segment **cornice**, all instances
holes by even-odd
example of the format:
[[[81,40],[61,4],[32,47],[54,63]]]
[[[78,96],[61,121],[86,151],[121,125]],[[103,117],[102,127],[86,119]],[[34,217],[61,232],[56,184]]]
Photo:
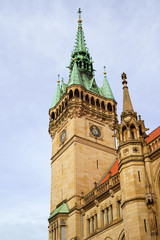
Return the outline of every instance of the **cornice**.
[[[91,118],[100,120],[102,123],[107,124],[108,124],[111,129],[112,130],[113,130],[115,122],[116,118],[117,120],[117,116],[116,114],[112,112],[110,113],[108,112],[91,105],[83,102],[79,99],[73,99],[68,102],[68,106],[67,107],[64,111],[56,120],[52,121],[50,121],[49,126],[49,132],[52,138],[54,138],[55,134],[55,133],[58,129],[66,120],[70,118],[71,119],[75,117],[79,117],[78,118],[85,116],[86,117],[91,117]]]

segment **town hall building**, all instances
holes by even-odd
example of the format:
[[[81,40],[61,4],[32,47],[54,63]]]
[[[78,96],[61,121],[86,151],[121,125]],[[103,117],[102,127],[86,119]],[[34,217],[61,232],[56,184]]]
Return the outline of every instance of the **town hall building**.
[[[117,111],[117,104],[108,81],[106,72],[104,69],[104,78],[102,88],[98,87],[94,73],[93,62],[88,49],[86,46],[81,17],[81,10],[79,10],[78,28],[75,47],[72,53],[69,68],[70,71],[67,83],[58,79],[58,84],[49,113],[50,118],[49,127],[49,133],[52,139],[51,176],[51,194],[49,224],[49,240],[69,240],[73,239],[86,240],[160,240],[160,127],[158,127],[147,136],[145,124],[140,115],[135,112],[132,105],[127,84],[127,77],[125,73],[122,73],[123,98],[123,112],[121,113],[120,122],[118,122]]]

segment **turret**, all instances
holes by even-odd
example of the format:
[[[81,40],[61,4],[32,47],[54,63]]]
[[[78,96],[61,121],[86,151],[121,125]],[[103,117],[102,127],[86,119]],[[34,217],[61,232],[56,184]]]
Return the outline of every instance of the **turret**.
[[[123,94],[123,111],[121,115],[121,123],[116,125],[116,133],[118,141],[119,170],[120,174],[120,178],[122,193],[122,203],[123,215],[125,230],[125,239],[130,240],[130,239],[135,240],[147,239],[148,218],[147,207],[145,202],[146,190],[145,186],[146,184],[146,175],[144,159],[144,151],[146,134],[145,131],[144,121],[142,121],[140,115],[137,119],[137,114],[134,110],[129,93],[127,83],[127,77],[125,73],[122,74]],[[129,217],[130,221],[127,221]]]

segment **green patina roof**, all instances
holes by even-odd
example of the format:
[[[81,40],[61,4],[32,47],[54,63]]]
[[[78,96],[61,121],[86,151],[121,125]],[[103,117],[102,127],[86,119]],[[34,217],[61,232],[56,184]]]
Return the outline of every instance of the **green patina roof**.
[[[62,83],[60,88],[59,84],[58,84],[54,98],[51,107],[52,108],[54,107],[66,92],[66,88],[74,84],[82,85],[85,88],[90,91],[106,98],[113,99],[114,99],[114,97],[111,89],[106,76],[106,72],[105,72],[103,84],[101,88],[99,88],[95,80],[94,74],[93,63],[92,59],[86,46],[84,34],[82,27],[81,12],[81,10],[79,10],[78,30],[76,38],[75,47],[73,52],[72,53],[70,63],[71,64],[67,67],[70,69],[69,80],[68,84],[64,83],[62,77]]]
[[[66,203],[62,203],[59,207],[55,209],[49,217],[48,220],[52,218],[54,216],[59,213],[69,213],[69,211]]]
[[[58,83],[56,91],[52,102],[51,108],[55,106],[61,98],[61,93],[60,84]]]
[[[106,76],[106,72],[104,75],[104,79],[103,84],[101,90],[102,93],[105,98],[115,99],[114,98],[114,97],[111,89],[108,81]]]
[[[83,85],[82,82],[82,81],[79,70],[78,69],[76,61],[75,60],[74,64],[71,74],[70,79],[68,85],[69,86],[73,84],[76,84]]]
[[[81,20],[79,20],[78,23],[78,31],[76,37],[75,47],[74,52],[87,52],[86,44],[85,41],[84,32],[83,32]]]
[[[67,84],[63,82],[65,81],[63,79],[62,77],[62,81],[61,88],[63,93],[66,93]]]

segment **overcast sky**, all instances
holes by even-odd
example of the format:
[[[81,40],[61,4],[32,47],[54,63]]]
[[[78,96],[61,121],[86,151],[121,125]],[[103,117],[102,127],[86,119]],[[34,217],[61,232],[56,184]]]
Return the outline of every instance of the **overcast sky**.
[[[48,125],[49,119],[48,114],[57,84],[57,74],[64,78],[65,82],[68,82],[69,70],[65,67],[69,65],[71,52],[73,49],[77,31],[78,7],[82,9],[82,22],[87,45],[94,62],[96,81],[100,87],[103,81],[103,66],[106,65],[107,76],[115,98],[118,103],[118,115],[122,110],[122,95],[121,72],[126,72],[128,79],[128,85],[134,109],[145,121],[145,125],[151,131],[159,126],[160,109],[160,13],[160,0],[154,0],[80,0],[4,0],[0,0],[0,107],[1,111],[0,120],[0,153],[1,158],[0,183],[0,215],[0,239],[11,240],[43,240],[48,238],[48,222],[50,199],[50,171],[51,141],[48,131]]]

